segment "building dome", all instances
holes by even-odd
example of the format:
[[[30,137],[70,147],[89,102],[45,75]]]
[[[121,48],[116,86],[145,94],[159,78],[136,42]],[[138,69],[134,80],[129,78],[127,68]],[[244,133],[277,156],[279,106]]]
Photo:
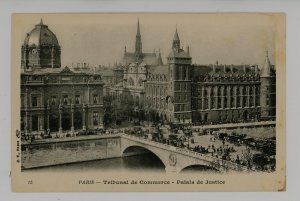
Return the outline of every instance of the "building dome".
[[[47,25],[43,24],[43,20],[33,28],[26,36],[24,42],[22,46],[22,57],[21,61],[22,61],[21,65],[24,70],[28,69],[39,68],[61,68],[61,49],[58,42],[56,35],[49,29]]]
[[[41,22],[39,24],[35,25],[35,28],[29,33],[27,35],[24,41],[24,45],[33,46],[33,45],[37,46],[41,45],[58,46],[59,46],[57,38],[55,34],[49,29],[47,25],[44,25],[42,19]]]

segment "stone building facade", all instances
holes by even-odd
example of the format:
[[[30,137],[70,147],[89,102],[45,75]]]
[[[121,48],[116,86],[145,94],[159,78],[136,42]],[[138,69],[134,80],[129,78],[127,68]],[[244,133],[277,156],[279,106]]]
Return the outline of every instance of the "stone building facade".
[[[101,75],[89,72],[71,70],[67,67],[61,68],[60,53],[60,47],[56,36],[41,21],[26,37],[22,49],[21,80],[21,130],[28,134],[58,132],[71,131],[71,132],[90,129],[102,128],[103,116],[103,83]]]
[[[158,58],[161,62],[150,62],[141,55],[141,42],[139,21],[138,26],[136,40],[136,51],[129,60],[126,50],[122,63],[118,68],[123,68],[124,77],[123,82],[116,83],[115,87],[110,87],[110,95],[115,99],[126,99],[131,105],[132,102],[147,115],[155,113],[160,119],[172,122],[192,122],[198,124],[238,122],[266,120],[275,120],[276,112],[276,73],[275,68],[271,63],[267,53],[265,64],[260,68],[256,65],[221,65],[217,63],[212,65],[193,65],[188,46],[185,52],[181,47],[179,36],[176,28],[170,53],[167,58],[167,64],[162,64],[160,51]]]
[[[234,122],[254,120],[258,120],[260,115],[260,77],[258,71],[257,66],[250,66],[242,65],[238,66],[234,65],[226,66],[228,65],[220,65],[216,64],[211,66],[194,66],[192,90],[193,88],[192,99],[193,120],[194,118],[196,122]]]

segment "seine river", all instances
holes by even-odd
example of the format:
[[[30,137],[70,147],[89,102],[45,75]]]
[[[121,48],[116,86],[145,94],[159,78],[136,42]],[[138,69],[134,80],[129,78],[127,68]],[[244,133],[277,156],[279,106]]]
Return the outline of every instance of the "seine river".
[[[147,154],[132,156],[119,158],[115,158],[98,160],[82,162],[68,164],[51,166],[31,169],[23,170],[26,172],[32,172],[30,171],[39,172],[62,172],[66,171],[70,172],[75,171],[73,172],[80,171],[91,171],[95,172],[100,171],[98,172],[109,171],[124,171],[145,172],[145,171],[165,172],[165,167],[162,162],[158,158],[158,157],[151,153],[147,153]],[[208,171],[212,171],[203,166],[198,166],[196,167],[192,167],[185,170],[182,172]]]

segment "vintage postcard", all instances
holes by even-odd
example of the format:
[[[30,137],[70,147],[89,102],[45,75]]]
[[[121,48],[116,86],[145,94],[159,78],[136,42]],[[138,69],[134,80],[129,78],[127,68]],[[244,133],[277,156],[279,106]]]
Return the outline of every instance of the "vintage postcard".
[[[144,13],[40,14],[12,14],[12,21],[12,176],[12,191],[17,192],[42,192],[137,191],[285,191],[285,124],[285,14],[281,13]]]

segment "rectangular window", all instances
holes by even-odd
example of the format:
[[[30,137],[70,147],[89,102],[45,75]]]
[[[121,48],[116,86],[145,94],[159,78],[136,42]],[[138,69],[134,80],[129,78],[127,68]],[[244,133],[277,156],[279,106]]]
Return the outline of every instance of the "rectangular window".
[[[38,105],[38,97],[36,96],[32,96],[32,100],[31,98],[32,102],[32,107],[37,107]]]
[[[80,104],[80,95],[75,95],[75,104]]]
[[[98,125],[99,117],[99,113],[95,111],[94,113],[93,111],[93,125],[96,126]]]
[[[96,104],[98,103],[98,95],[96,94],[94,94],[93,99],[93,103]]]

